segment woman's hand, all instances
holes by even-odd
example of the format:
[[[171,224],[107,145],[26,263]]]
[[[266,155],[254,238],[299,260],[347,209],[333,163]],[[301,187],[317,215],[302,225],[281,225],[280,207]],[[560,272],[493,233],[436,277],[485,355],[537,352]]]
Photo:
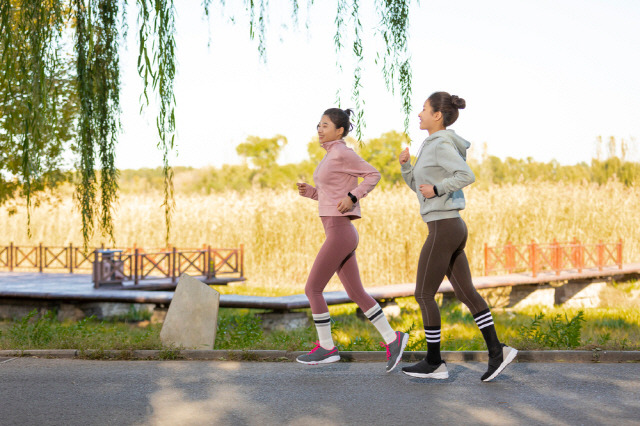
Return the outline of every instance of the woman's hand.
[[[422,194],[425,198],[432,198],[436,196],[433,185],[423,184],[419,186],[419,189]]]
[[[296,183],[299,193],[299,195],[304,196],[306,196],[305,195],[307,191],[311,186],[306,183]]]
[[[410,156],[409,149],[408,147],[404,149],[406,150],[401,151],[400,155],[399,156],[399,161],[401,165],[405,164],[406,163],[410,160]]]
[[[353,208],[354,203],[352,202],[351,198],[347,196],[338,203],[337,208],[340,213],[345,213],[349,211]]]

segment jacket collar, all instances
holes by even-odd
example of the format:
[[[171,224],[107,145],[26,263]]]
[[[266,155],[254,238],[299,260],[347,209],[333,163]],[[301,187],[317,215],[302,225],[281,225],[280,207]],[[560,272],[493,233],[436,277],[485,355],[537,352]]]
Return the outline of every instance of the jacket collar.
[[[342,139],[340,139],[338,140],[326,142],[321,144],[322,148],[323,148],[328,152],[334,147],[337,145],[346,145],[346,142]]]

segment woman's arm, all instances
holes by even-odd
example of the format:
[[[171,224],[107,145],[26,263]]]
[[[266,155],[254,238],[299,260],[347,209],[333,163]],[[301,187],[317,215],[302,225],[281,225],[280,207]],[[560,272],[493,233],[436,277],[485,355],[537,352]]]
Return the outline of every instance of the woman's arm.
[[[310,198],[317,201],[318,199],[317,189],[314,187],[306,183],[298,183],[296,184],[297,186],[299,191],[299,195],[309,198]]]
[[[372,166],[350,149],[347,149],[342,152],[343,168],[344,172],[353,176],[361,177],[364,179],[351,193],[359,200],[365,197],[370,192],[373,190],[381,178],[381,174]]]
[[[410,155],[408,147],[400,153],[398,158],[401,165],[401,173],[404,180],[409,187],[415,192],[416,192],[415,184],[415,180],[413,174],[413,167],[411,166]]]
[[[449,141],[442,141],[436,148],[436,162],[447,171],[454,176],[446,178],[439,183],[435,185],[437,194],[440,196],[457,191],[468,185],[472,184],[475,180],[475,176],[471,169],[455,147]]]

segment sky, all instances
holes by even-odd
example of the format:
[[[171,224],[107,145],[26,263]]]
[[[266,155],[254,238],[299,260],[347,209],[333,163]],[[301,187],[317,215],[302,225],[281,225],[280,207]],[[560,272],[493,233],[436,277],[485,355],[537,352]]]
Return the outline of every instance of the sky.
[[[472,143],[472,153],[479,156],[485,143],[490,155],[574,164],[595,157],[597,136],[633,139],[640,145],[640,44],[636,23],[640,21],[640,2],[633,0],[540,0],[436,1],[422,0],[410,9],[409,53],[412,59],[413,87],[409,134],[413,142],[410,149],[414,154],[427,134],[419,129],[417,115],[427,97],[434,91],[447,91],[465,99],[468,107],[460,112],[459,120],[450,127]],[[257,41],[249,38],[248,18],[238,8],[235,25],[229,21],[233,10],[228,0],[225,14],[214,4],[208,23],[198,0],[176,0],[177,74],[175,84],[177,133],[176,149],[170,162],[175,166],[203,167],[242,163],[234,148],[249,136],[271,137],[279,133],[289,140],[278,162],[284,164],[307,159],[307,144],[315,134],[315,127],[325,109],[336,106],[336,92],[340,88],[342,108],[356,106],[349,96],[354,63],[348,47],[337,57],[333,43],[336,1],[315,2],[309,15],[302,6],[297,30],[291,23],[290,2],[270,1],[266,64],[259,59]],[[122,91],[121,100],[123,129],[116,152],[116,165],[121,169],[161,166],[162,156],[158,149],[154,105],[140,113],[142,82],[137,73],[136,7],[129,5],[129,37],[121,48]],[[383,46],[376,32],[377,19],[371,2],[360,2],[365,56],[362,93],[366,126],[363,139],[375,138],[390,130],[402,131],[404,118],[399,95],[394,96],[386,90],[380,67],[374,63],[375,55]],[[640,149],[632,148],[631,159],[640,160]],[[336,62],[342,63],[343,72],[339,72]]]

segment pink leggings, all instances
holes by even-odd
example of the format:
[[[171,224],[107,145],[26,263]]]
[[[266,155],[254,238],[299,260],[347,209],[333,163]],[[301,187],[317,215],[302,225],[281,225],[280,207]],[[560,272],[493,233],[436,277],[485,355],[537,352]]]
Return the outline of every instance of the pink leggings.
[[[360,277],[355,252],[359,239],[358,234],[349,217],[343,216],[323,216],[321,218],[325,231],[326,238],[314,262],[305,287],[305,293],[309,300],[312,314],[320,314],[328,312],[328,307],[322,293],[331,278],[336,272],[346,291],[348,296],[365,312],[372,308],[377,303],[364,289]]]

